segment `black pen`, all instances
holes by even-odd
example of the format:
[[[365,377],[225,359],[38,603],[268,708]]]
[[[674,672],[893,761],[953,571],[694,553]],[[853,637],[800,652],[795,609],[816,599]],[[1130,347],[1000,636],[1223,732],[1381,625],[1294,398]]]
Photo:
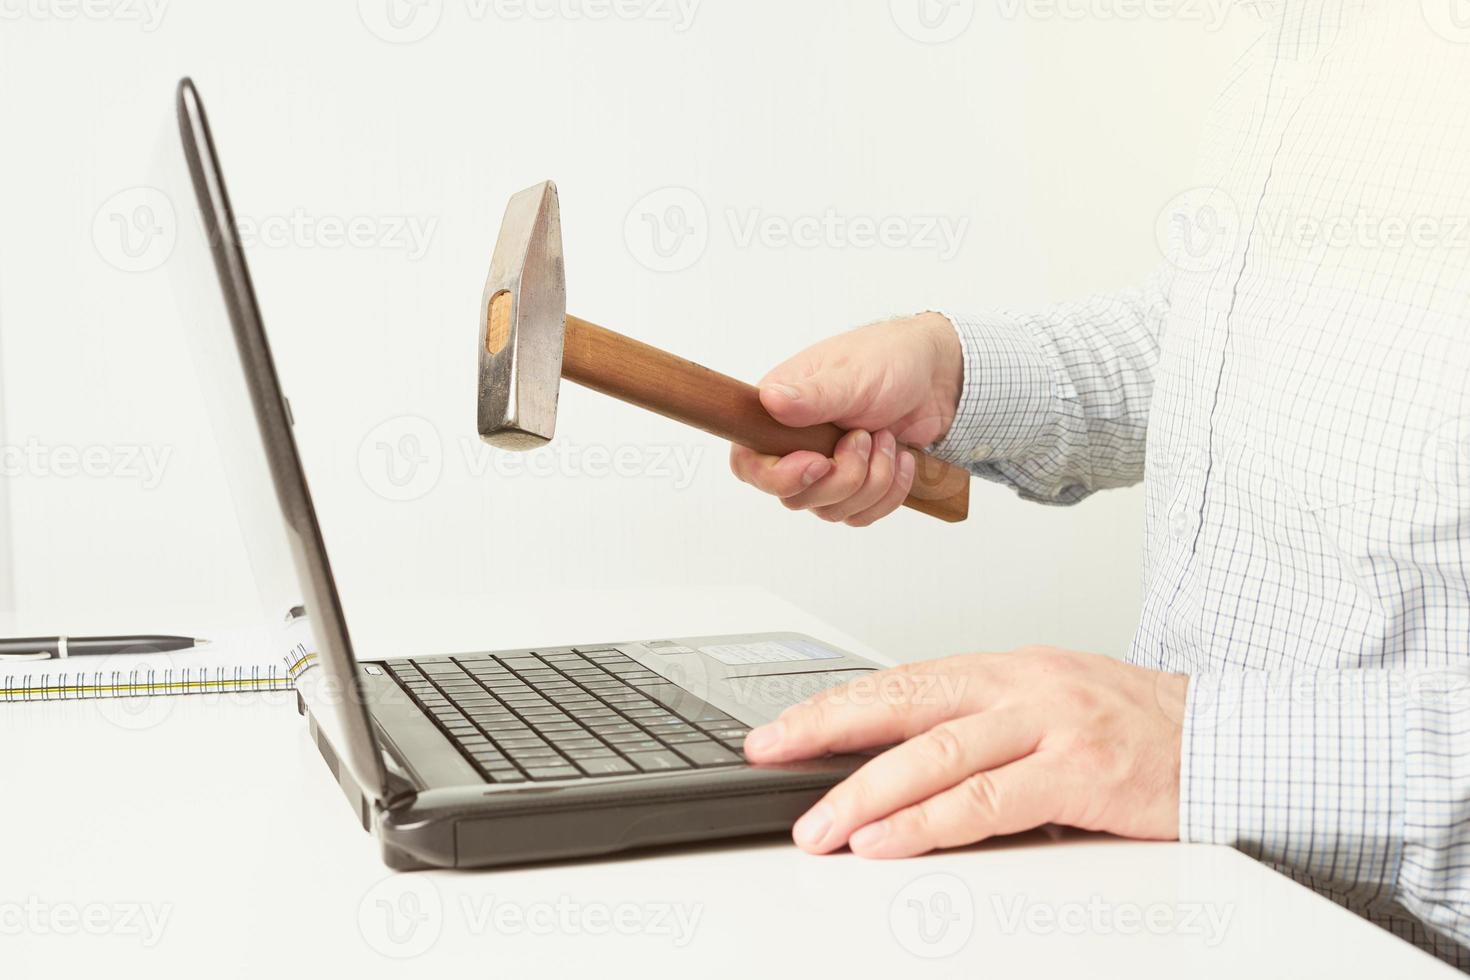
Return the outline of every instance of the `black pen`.
[[[0,639],[0,661],[35,661],[65,658],[82,655],[105,655],[123,653],[141,654],[178,651],[206,645],[209,640],[177,636],[151,635],[88,637],[70,637],[62,636]]]

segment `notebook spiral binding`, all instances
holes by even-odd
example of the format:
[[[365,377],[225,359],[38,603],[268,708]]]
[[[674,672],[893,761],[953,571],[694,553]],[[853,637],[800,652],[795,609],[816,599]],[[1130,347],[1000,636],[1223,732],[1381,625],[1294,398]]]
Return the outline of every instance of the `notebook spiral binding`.
[[[317,663],[317,656],[298,643],[283,659],[282,666],[179,668],[160,669],[139,667],[128,671],[97,671],[72,675],[66,673],[34,677],[6,675],[0,683],[0,702],[65,700],[114,697],[142,697],[191,694],[292,690],[298,679]]]

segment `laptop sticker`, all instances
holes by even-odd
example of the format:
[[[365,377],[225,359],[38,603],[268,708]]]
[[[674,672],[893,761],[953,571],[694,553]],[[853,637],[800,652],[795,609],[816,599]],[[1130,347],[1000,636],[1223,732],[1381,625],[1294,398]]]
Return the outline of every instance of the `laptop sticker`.
[[[796,640],[781,640],[723,644],[700,647],[702,652],[729,666],[736,666],[838,659],[843,656],[838,652],[808,641]]]

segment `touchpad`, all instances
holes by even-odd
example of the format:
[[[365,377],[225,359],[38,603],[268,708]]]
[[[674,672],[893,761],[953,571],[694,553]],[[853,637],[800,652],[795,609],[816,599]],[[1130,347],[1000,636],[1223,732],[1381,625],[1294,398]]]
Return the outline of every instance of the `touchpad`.
[[[823,691],[851,681],[875,670],[858,668],[841,670],[730,677],[724,681],[725,688],[740,705],[751,708],[770,708],[777,712]]]

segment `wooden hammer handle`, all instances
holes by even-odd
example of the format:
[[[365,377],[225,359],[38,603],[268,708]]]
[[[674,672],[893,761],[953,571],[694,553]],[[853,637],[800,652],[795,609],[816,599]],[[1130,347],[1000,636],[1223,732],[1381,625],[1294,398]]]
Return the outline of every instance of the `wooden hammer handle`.
[[[779,424],[761,405],[756,387],[570,315],[566,317],[562,376],[574,382],[766,454],[781,455],[807,449],[830,457],[844,432],[832,423],[798,428]],[[970,477],[966,471],[912,449],[916,462],[914,481],[905,506],[946,521],[963,521],[967,515]]]

